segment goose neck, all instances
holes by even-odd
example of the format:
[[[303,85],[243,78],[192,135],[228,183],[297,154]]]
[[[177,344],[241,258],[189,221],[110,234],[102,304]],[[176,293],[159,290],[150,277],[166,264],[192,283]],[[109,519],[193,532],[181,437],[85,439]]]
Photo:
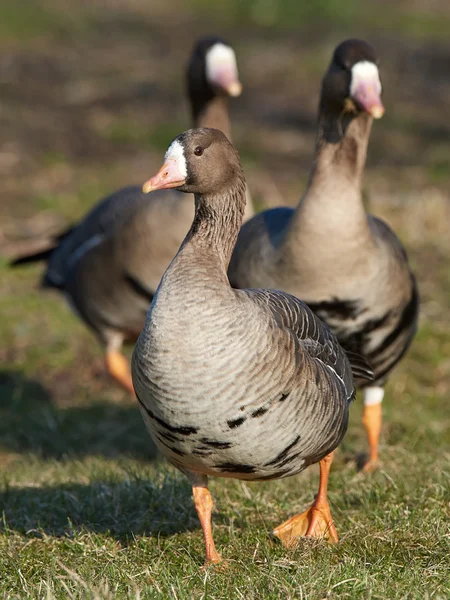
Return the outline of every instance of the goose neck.
[[[298,241],[299,237],[323,235],[327,239],[337,231],[343,232],[349,237],[354,236],[366,238],[370,236],[365,208],[362,199],[361,187],[369,137],[373,119],[365,114],[354,115],[346,113],[337,114],[321,111],[319,118],[315,157],[306,192],[296,209],[287,238]]]
[[[195,216],[189,232],[183,245],[195,250],[196,255],[226,277],[227,270],[243,219],[245,208],[245,181],[240,177],[238,181],[225,195],[201,194],[195,194]]]
[[[326,178],[340,179],[344,178],[353,188],[360,189],[366,160],[367,150],[373,119],[370,115],[364,113],[354,114],[342,112],[340,114],[329,111],[321,111],[319,115],[314,168],[312,172],[311,184],[316,184],[318,180]]]
[[[211,97],[192,98],[192,103],[193,121],[195,127],[207,127],[221,130],[231,142],[231,128],[228,107],[228,98],[221,96],[209,96]]]

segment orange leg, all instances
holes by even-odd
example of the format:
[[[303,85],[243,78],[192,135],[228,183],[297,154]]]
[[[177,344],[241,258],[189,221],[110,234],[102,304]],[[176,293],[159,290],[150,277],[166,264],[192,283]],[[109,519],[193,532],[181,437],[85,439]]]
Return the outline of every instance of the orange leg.
[[[377,468],[379,463],[378,460],[379,456],[378,452],[379,448],[379,442],[382,424],[382,406],[381,402],[376,404],[364,406],[363,418],[362,420],[367,432],[369,447],[369,458],[363,467],[363,471],[370,472]]]
[[[295,547],[300,537],[326,538],[330,543],[338,543],[338,537],[336,529],[333,522],[327,498],[327,491],[329,474],[333,458],[333,452],[320,461],[320,481],[318,494],[311,506],[304,512],[289,519],[275,529],[272,533],[280,539],[285,547],[290,548]]]
[[[114,379],[134,396],[135,394],[131,375],[131,371],[129,363],[125,356],[116,350],[107,350],[105,359],[107,370]]]
[[[210,493],[206,486],[193,484],[193,497],[195,506],[203,532],[204,536],[206,551],[206,564],[211,563],[219,563],[222,559],[216,549],[212,535],[211,520],[211,516],[213,505],[213,501]]]

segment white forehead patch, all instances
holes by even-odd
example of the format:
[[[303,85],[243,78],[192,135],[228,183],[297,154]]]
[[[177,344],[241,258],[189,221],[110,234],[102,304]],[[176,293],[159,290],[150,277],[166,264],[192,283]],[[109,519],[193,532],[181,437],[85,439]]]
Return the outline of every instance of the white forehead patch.
[[[206,76],[208,81],[214,84],[218,73],[225,69],[229,71],[238,79],[238,72],[236,58],[235,54],[232,48],[222,43],[216,43],[206,52]]]
[[[178,171],[182,177],[187,177],[187,170],[186,161],[184,153],[184,148],[178,140],[174,140],[171,144],[166,152],[165,157],[165,163],[169,160],[174,160],[177,165]]]
[[[382,86],[380,81],[378,68],[373,62],[367,61],[359,61],[353,65],[351,71],[352,75],[350,89],[350,95],[352,95],[361,83],[370,81],[370,82],[375,88],[378,93],[381,93]]]

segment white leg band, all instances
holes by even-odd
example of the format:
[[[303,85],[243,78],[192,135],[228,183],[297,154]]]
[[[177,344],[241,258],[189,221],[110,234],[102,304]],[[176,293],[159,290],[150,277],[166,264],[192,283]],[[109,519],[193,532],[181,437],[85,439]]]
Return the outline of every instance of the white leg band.
[[[378,404],[382,402],[384,395],[384,388],[376,386],[371,387],[366,387],[363,391],[363,400],[364,406],[370,406]]]

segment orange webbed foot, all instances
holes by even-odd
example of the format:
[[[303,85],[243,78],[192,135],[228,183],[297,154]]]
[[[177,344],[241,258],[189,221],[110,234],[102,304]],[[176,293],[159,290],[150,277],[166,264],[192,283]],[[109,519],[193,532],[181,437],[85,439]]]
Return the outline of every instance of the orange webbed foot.
[[[338,537],[328,504],[318,507],[314,502],[312,506],[302,513],[292,517],[273,530],[273,534],[278,537],[286,548],[294,548],[302,537],[321,539],[325,539],[330,543],[338,543]]]
[[[320,461],[320,478],[319,491],[311,507],[302,513],[291,518],[273,530],[273,534],[281,540],[285,547],[292,548],[298,544],[300,538],[304,537],[320,539],[326,539],[330,543],[338,543],[338,535],[332,518],[327,496],[327,490],[329,474],[333,458],[333,451]]]
[[[226,572],[229,567],[229,563],[225,560],[218,554],[217,555],[214,560],[210,558],[210,559],[206,560],[204,564],[201,568],[202,571],[208,571],[212,570],[215,572]]]
[[[366,473],[371,473],[379,469],[380,468],[380,464],[378,460],[379,459],[370,459],[370,458],[362,465],[361,470]]]

